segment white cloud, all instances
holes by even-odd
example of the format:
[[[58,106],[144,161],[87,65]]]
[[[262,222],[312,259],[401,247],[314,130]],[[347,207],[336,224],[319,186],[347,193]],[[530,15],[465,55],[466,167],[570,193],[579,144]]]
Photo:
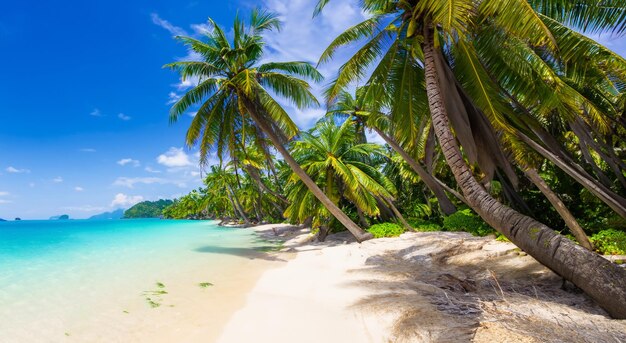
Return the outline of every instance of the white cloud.
[[[8,173],[29,173],[32,172],[28,169],[19,169],[12,166],[10,166],[5,169]]]
[[[285,61],[303,61],[316,62],[331,41],[348,28],[364,20],[365,16],[361,11],[358,1],[354,0],[344,1],[330,1],[323,12],[317,18],[312,18],[315,6],[317,2],[308,0],[263,0],[264,7],[280,16],[283,30],[270,32],[265,35],[269,51],[266,56],[266,60]]]
[[[124,187],[133,188],[137,184],[161,184],[172,183],[162,178],[152,177],[137,177],[133,178],[125,177],[118,177],[113,184],[115,186],[120,186]]]
[[[82,152],[91,153],[97,152],[96,151],[96,149],[90,148],[83,148],[79,150]]]
[[[160,16],[156,13],[151,13],[151,17],[152,21],[155,25],[159,26],[171,33],[174,37],[175,36],[187,35],[187,32],[183,29],[172,24],[168,21],[159,17]]]
[[[118,118],[124,121],[128,121],[129,120],[133,118],[129,116],[124,114],[125,113],[119,113],[118,116]]]
[[[51,180],[55,183],[62,183],[64,181],[62,177],[58,176],[60,177],[53,178],[55,179]]]
[[[103,116],[101,112],[98,108],[96,108],[91,112],[88,114],[91,116],[97,117],[101,117]]]
[[[156,170],[148,166],[149,167],[145,167],[145,171],[151,173],[163,173],[159,170]]]
[[[190,88],[197,86],[199,83],[199,78],[195,76],[191,76],[184,79],[185,80],[181,79],[179,83],[174,85],[178,91],[183,91]],[[198,56],[194,55],[194,53],[190,53],[190,54],[183,58],[182,58],[178,60],[188,61],[192,61],[198,60],[202,59]]]
[[[162,154],[157,157],[157,161],[158,163],[167,167],[183,167],[192,166],[193,164],[189,156],[184,152],[182,148],[171,147],[166,153]]]
[[[84,188],[79,186],[78,186],[74,188],[75,191],[80,192],[84,191]]]
[[[366,133],[367,141],[370,143],[377,143],[382,145],[386,144],[385,140],[373,130],[367,130]]]
[[[7,204],[12,203],[12,201],[4,199],[0,199],[0,204]],[[6,196],[10,195],[10,193],[5,191],[1,191],[0,194],[0,196]]]
[[[115,162],[118,164],[122,166],[129,165],[136,167],[140,166],[140,162],[131,158],[125,158]]]
[[[200,35],[212,32],[213,29],[212,26],[206,23],[202,23],[204,24],[193,24],[189,26],[194,30],[194,32],[198,35]]]
[[[133,196],[127,195],[123,193],[117,193],[111,203],[110,207],[119,207],[132,206],[144,200],[144,197],[139,195]]]
[[[289,105],[285,107],[286,111],[288,112],[300,127],[306,127],[304,128],[312,127],[319,119],[325,115],[326,111],[321,108],[312,108],[298,109]]]
[[[168,99],[167,104],[170,105],[176,103],[181,97],[180,95],[174,92],[170,92],[168,95]]]
[[[282,30],[269,32],[265,36],[267,47],[263,61],[306,61],[316,64],[323,51],[337,36],[348,28],[366,19],[366,15],[362,12],[358,0],[338,1],[331,1],[319,16],[312,18],[317,1],[305,0],[263,0],[263,7],[278,14],[282,23]],[[314,93],[323,104],[322,90],[325,84],[334,78],[339,67],[346,61],[346,57],[350,55],[350,51],[340,49],[334,59],[320,66],[319,71],[324,75],[325,79],[321,84],[312,84]],[[294,110],[278,97],[278,99],[299,126],[307,128],[324,115],[325,111],[321,109]]]

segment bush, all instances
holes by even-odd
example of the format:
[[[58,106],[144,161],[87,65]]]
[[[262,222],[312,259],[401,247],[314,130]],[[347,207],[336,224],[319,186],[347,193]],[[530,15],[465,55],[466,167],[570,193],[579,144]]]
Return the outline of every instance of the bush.
[[[606,229],[608,230],[603,230],[593,235],[590,239],[593,243],[598,251],[602,254],[607,255],[626,255],[626,232],[620,231],[613,229]]]
[[[441,231],[444,229],[438,224],[433,222],[420,219],[411,219],[410,221],[409,219],[409,224],[416,230],[414,231],[423,232],[428,232]]]
[[[405,232],[404,228],[398,224],[392,223],[382,223],[380,224],[376,224],[371,226],[368,231],[373,234],[375,238],[392,237],[396,237],[400,235]]]
[[[460,210],[449,216],[444,218],[443,227],[448,231],[454,231],[452,232],[463,231],[468,232],[475,236],[485,236],[496,232],[478,216],[469,209],[463,209],[465,210]]]

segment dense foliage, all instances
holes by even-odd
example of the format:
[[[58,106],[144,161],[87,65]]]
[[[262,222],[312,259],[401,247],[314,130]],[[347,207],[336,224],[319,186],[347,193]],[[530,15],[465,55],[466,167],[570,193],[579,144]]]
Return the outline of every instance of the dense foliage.
[[[596,248],[600,253],[608,255],[626,255],[626,232],[622,231],[618,231],[613,229],[606,229],[608,230],[603,230],[595,234],[591,237],[591,241],[595,244]]]
[[[494,232],[495,231],[470,209],[464,209],[444,218],[442,227],[448,231],[465,231],[477,236],[485,236]]]
[[[173,200],[167,200],[161,199],[157,201],[147,201],[141,202],[133,206],[124,212],[123,219],[142,218],[157,218],[162,217],[164,209],[169,206],[173,204]]]
[[[373,234],[375,238],[396,237],[400,235],[405,232],[404,228],[397,224],[393,223],[383,223],[377,224],[371,226],[368,231]]]

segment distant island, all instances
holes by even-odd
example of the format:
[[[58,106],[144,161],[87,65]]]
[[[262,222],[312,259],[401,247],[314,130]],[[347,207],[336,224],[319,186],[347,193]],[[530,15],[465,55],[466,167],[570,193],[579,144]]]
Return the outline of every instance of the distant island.
[[[147,201],[141,202],[133,206],[124,212],[123,219],[144,218],[159,218],[163,216],[162,211],[167,207],[173,204],[173,200],[167,200],[162,199],[153,202],[151,201]]]
[[[110,212],[106,212],[92,216],[87,219],[91,220],[107,220],[122,219],[124,216],[124,209],[120,209]]]
[[[21,221],[21,218],[20,217],[16,217],[15,220],[16,221]]]
[[[65,214],[62,215],[57,216],[53,216],[48,219],[50,220],[70,220],[69,215]]]
[[[4,222],[7,220],[5,220],[1,218],[0,217],[0,222]]]

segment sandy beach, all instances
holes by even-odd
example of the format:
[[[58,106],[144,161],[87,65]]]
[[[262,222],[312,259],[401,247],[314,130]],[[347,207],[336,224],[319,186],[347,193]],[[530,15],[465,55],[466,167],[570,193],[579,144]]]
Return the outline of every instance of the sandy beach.
[[[626,320],[613,320],[589,298],[569,284],[562,287],[563,280],[509,243],[498,242],[490,238],[477,238],[465,233],[405,233],[401,237],[372,240],[361,244],[354,243],[347,234],[331,235],[325,243],[313,242],[306,230],[284,225],[266,225],[252,228],[266,239],[279,239],[285,242],[282,251],[271,255],[289,262],[265,271],[248,295],[244,305],[230,319],[216,342],[227,343],[252,341],[261,342],[575,342],[626,342]]]

